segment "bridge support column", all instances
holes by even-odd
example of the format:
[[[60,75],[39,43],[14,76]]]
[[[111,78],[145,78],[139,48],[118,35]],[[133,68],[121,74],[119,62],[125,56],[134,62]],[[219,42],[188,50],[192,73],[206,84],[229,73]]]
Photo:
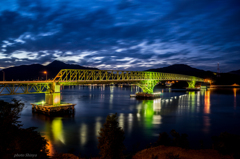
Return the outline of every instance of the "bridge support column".
[[[195,88],[196,81],[194,80],[186,82],[188,83],[188,88]]]
[[[143,80],[145,81],[141,81],[135,85],[139,86],[141,89],[142,89],[144,93],[152,94],[153,92],[154,87],[158,84],[156,83],[159,83],[159,80]]]
[[[61,98],[60,89],[60,85],[58,85],[55,83],[53,83],[50,87],[48,93],[45,93],[45,103],[51,105],[57,105],[61,104]]]

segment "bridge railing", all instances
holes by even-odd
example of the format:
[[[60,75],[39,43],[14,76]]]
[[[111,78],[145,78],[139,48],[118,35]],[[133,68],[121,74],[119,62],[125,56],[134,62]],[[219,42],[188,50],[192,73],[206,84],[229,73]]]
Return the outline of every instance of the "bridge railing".
[[[72,69],[62,69],[53,80],[54,82],[58,82],[79,81],[84,81],[93,80],[97,81],[97,80],[101,81],[114,80],[120,81],[124,81],[129,80],[127,81],[134,80],[180,80],[189,81],[194,80],[198,82],[203,82],[204,80],[200,78],[197,77],[184,75],[167,73],[157,72],[137,71],[129,71],[109,70],[92,70]]]

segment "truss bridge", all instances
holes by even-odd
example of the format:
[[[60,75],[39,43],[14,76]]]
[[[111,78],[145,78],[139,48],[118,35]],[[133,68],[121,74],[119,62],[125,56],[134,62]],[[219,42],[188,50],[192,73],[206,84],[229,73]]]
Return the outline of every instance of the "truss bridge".
[[[60,86],[72,85],[87,84],[108,84],[123,83],[136,84],[142,89],[144,93],[153,93],[153,89],[159,82],[164,81],[184,81],[188,82],[189,88],[195,88],[195,82],[204,82],[204,79],[193,76],[189,76],[185,75],[168,73],[155,72],[139,71],[130,71],[108,70],[96,70],[74,69],[62,69],[55,77],[53,80],[39,81],[0,81],[0,95],[9,95],[28,94],[41,93],[45,93],[45,102],[49,104],[60,104]]]

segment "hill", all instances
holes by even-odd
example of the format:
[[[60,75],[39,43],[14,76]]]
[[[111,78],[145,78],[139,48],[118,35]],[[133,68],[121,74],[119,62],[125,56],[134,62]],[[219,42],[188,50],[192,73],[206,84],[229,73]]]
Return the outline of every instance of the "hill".
[[[194,76],[206,79],[210,79],[214,81],[214,84],[219,85],[231,85],[235,83],[240,84],[240,77],[237,73],[239,71],[231,71],[236,73],[234,74],[232,73],[221,73],[220,76],[217,76],[217,73],[209,71],[206,71],[190,67],[190,66],[183,64],[175,64],[170,66],[161,68],[153,69],[146,70],[146,71],[159,72],[171,73],[188,75],[193,76]]]
[[[210,71],[206,71],[190,67],[190,66],[183,64],[176,64],[166,67],[154,69],[145,70],[147,71],[160,72],[172,73],[188,75],[204,78],[212,78],[217,74],[215,73]]]
[[[53,79],[61,69],[94,69],[96,70],[97,68],[84,67],[79,65],[69,64],[59,61],[53,61],[53,62],[49,64],[46,66],[44,66],[40,64],[24,65],[7,68],[2,70],[3,71],[5,72],[5,80],[9,81],[14,80],[46,80],[46,75],[42,72],[47,71],[47,78],[49,79]],[[202,69],[197,69],[184,64],[175,64],[170,66],[161,68],[153,69],[146,70],[146,71],[171,73],[188,75],[203,78],[210,79],[214,81],[214,84],[221,85],[230,85],[236,83],[236,84],[240,84],[240,75],[237,74],[240,72],[240,70],[234,71],[232,71],[228,73],[221,73],[219,78],[215,72],[200,70]],[[0,80],[1,82],[3,78],[3,74],[0,70]]]
[[[238,70],[229,72],[227,73],[239,75],[240,77],[240,70]]]
[[[9,81],[12,80],[44,80],[46,79],[46,75],[42,72],[47,71],[47,78],[49,79],[53,79],[61,69],[96,69],[98,68],[94,68],[84,67],[79,65],[67,64],[63,62],[54,60],[53,62],[46,66],[44,66],[40,64],[24,65],[13,67],[8,68],[1,70],[5,72],[5,80]],[[1,82],[3,78],[3,74],[1,73],[0,73],[0,78]]]

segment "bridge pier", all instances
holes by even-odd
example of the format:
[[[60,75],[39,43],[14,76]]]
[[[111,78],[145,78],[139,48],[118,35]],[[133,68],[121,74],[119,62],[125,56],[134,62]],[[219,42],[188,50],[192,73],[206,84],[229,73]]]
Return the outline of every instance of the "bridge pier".
[[[160,94],[156,95],[157,94],[153,94],[153,90],[155,86],[159,83],[159,80],[145,80],[141,81],[138,83],[135,84],[142,89],[143,93],[138,93],[137,92],[136,97],[145,98],[152,98],[159,97]]]
[[[145,93],[152,94],[153,92],[154,87],[158,84],[156,83],[159,83],[159,80],[142,80],[144,81],[140,81],[139,83],[135,84],[140,87],[143,91],[143,93]]]
[[[48,115],[52,115],[61,113],[62,114],[74,114],[74,106],[77,104],[67,103],[61,103],[61,98],[60,85],[57,85],[54,81],[50,86],[45,94],[45,104],[44,102],[34,103],[32,105],[31,103],[33,112],[39,112]]]
[[[186,82],[188,83],[188,88],[193,89],[195,88],[196,81],[194,80]]]
[[[45,93],[45,103],[51,105],[57,105],[61,104],[61,98],[60,89],[60,85],[57,85],[54,81],[53,84],[52,83],[47,93]]]
[[[201,88],[197,88],[195,87],[196,83],[196,81],[193,77],[192,81],[188,81],[187,84],[188,82],[188,87],[186,89],[189,91],[199,91],[200,89]]]
[[[60,92],[56,93],[45,93],[45,103],[51,105],[59,105],[62,103],[60,101],[61,97]]]

